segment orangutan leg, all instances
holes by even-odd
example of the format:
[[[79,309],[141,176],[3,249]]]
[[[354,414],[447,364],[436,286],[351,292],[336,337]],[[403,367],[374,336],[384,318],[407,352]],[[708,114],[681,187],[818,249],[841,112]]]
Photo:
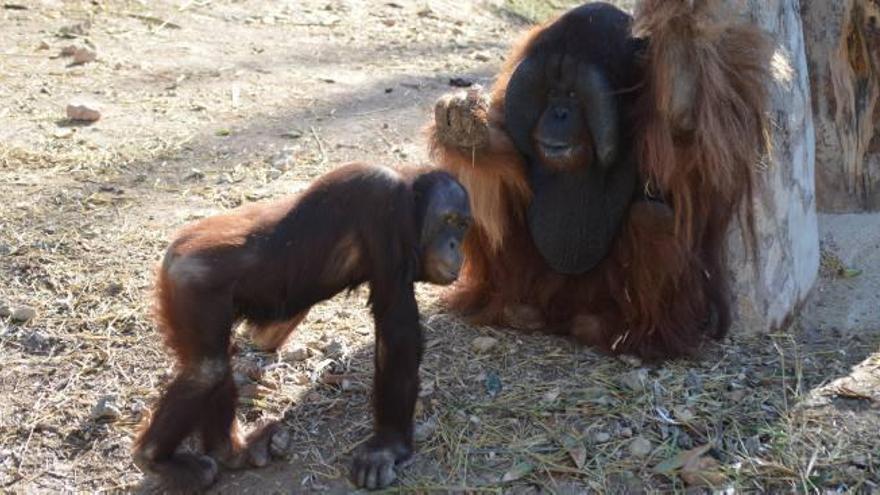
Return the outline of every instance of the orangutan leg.
[[[546,323],[540,310],[533,306],[526,304],[509,304],[504,307],[502,315],[503,323],[507,326],[516,330],[525,331],[537,331],[546,327]]]

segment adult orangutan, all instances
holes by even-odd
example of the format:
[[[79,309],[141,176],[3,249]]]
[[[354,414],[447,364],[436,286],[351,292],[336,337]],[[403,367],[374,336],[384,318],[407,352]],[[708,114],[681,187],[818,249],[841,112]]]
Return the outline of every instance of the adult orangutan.
[[[634,18],[608,3],[587,3],[528,33],[510,56],[489,96],[476,89],[443,97],[437,104],[430,137],[433,158],[468,188],[475,225],[464,242],[465,264],[459,282],[448,298],[451,308],[480,323],[569,334],[606,351],[655,359],[695,354],[705,336],[723,337],[732,322],[725,259],[726,236],[732,220],[741,213],[748,245],[753,246],[751,200],[755,169],[765,148],[766,90],[771,45],[758,27],[724,22],[717,0],[644,0]]]

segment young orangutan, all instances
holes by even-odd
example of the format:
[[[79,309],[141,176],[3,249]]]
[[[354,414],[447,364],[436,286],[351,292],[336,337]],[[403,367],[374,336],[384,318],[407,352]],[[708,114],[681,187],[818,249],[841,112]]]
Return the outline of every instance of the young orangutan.
[[[205,489],[217,479],[218,463],[229,468],[266,465],[271,456],[287,449],[287,433],[276,424],[270,424],[240,439],[235,415],[236,389],[230,364],[230,337],[235,322],[246,319],[258,346],[269,351],[280,347],[313,305],[367,282],[370,288],[369,302],[375,319],[374,434],[354,457],[352,479],[359,487],[376,488],[390,484],[396,476],[395,465],[413,453],[413,414],[419,386],[418,373],[423,346],[413,282],[422,281],[444,285],[456,280],[462,261],[461,242],[471,222],[468,196],[462,186],[446,172],[431,168],[397,171],[379,166],[348,164],[319,178],[303,194],[274,202],[243,207],[228,214],[203,219],[185,227],[171,244],[157,275],[157,319],[166,342],[176,356],[179,368],[134,447],[134,461],[145,473],[156,476],[164,490],[191,492]],[[179,445],[192,432],[200,435],[205,455],[176,452]]]

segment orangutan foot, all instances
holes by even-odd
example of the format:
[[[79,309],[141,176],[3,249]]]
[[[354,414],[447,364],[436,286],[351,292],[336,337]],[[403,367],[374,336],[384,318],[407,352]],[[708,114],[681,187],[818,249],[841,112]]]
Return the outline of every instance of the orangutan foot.
[[[520,305],[509,305],[504,308],[502,316],[505,325],[517,330],[526,331],[537,331],[547,327],[540,311],[536,308],[529,305],[522,304]]]

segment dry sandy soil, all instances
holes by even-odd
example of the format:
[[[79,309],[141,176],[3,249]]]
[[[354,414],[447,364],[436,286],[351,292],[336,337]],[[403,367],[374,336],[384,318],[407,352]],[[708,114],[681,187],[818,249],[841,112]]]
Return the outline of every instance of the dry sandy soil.
[[[313,177],[347,160],[362,159],[391,164],[426,160],[421,129],[431,116],[432,103],[456,77],[487,84],[517,32],[558,5],[530,1],[507,2],[308,0],[71,1],[9,0],[0,14],[0,306],[35,308],[33,319],[0,316],[0,492],[133,491],[148,488],[128,455],[133,434],[173,370],[148,315],[152,272],[172,232],[185,222],[248,202],[300,190]],[[392,491],[551,492],[681,490],[707,484],[745,491],[880,491],[880,370],[878,308],[878,238],[868,234],[878,218],[825,219],[826,273],[804,318],[787,331],[769,335],[736,335],[709,350],[707,360],[647,367],[636,361],[606,358],[564,339],[471,327],[441,312],[433,289],[419,288],[428,343],[418,412],[418,453]],[[288,456],[263,469],[223,474],[218,493],[351,491],[345,478],[351,451],[370,434],[369,385],[372,372],[371,321],[361,292],[319,305],[281,355],[256,353],[243,338],[238,368],[243,391],[240,416],[248,427],[268,418],[281,418],[294,440]],[[64,106],[75,97],[87,97],[101,106],[102,119],[89,126],[66,121]],[[98,60],[78,66],[59,54],[68,44],[93,45]],[[476,337],[494,337],[492,348],[479,353],[471,344]],[[307,359],[293,351],[295,346],[307,347]]]

